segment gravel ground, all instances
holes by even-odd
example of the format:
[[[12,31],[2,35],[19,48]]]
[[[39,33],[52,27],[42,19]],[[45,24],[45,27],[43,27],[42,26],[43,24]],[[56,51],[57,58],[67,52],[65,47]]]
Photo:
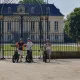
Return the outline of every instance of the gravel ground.
[[[19,63],[12,63],[11,60],[3,60],[5,61],[0,60],[0,80],[80,80],[80,60],[78,59],[59,59],[57,60],[51,60],[51,63],[43,63],[42,60],[35,60],[35,63],[23,63],[25,62]]]

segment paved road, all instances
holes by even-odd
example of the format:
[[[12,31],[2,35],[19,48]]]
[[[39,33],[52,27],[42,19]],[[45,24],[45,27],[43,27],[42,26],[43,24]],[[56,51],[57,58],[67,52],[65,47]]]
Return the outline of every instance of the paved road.
[[[70,59],[65,59],[63,60],[52,60],[51,63],[43,63],[41,59],[41,61],[39,60],[35,60],[35,63],[27,64],[29,63],[15,63],[15,64],[10,61],[12,60],[0,61],[0,80],[80,80],[80,60],[76,59],[78,60],[73,59],[69,60]]]

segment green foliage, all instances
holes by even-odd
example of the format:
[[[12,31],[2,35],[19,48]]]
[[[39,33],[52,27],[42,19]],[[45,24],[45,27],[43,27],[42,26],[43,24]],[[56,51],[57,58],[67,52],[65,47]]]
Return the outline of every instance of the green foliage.
[[[65,32],[72,38],[78,40],[76,41],[80,41],[80,8],[75,8],[73,12],[72,12],[67,16],[67,20],[65,22]]]
[[[45,3],[44,0],[21,0],[23,1],[18,2],[22,4],[27,3],[38,3],[42,4]]]

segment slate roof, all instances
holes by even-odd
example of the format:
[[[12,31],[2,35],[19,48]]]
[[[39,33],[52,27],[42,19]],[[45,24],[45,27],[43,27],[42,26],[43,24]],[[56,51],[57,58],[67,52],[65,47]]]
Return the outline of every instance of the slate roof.
[[[60,11],[58,8],[56,8],[54,4],[21,4],[23,5],[24,5],[25,9],[25,11],[31,15],[35,15],[36,16],[42,14],[44,15],[47,14],[47,9],[48,11],[50,8],[50,12],[48,14],[50,16],[64,16]],[[5,15],[14,15],[12,14],[17,12],[17,8],[20,4],[0,4],[0,14],[2,10],[2,14]],[[8,8],[10,7],[11,9],[11,13],[8,12]],[[31,11],[32,7],[34,7],[34,12]]]

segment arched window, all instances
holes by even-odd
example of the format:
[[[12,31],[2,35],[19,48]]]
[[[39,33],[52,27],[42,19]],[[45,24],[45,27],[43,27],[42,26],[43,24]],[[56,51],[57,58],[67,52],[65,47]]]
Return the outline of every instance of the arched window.
[[[46,10],[46,14],[50,14],[50,7],[47,7]]]
[[[8,7],[8,13],[11,13],[12,11],[11,7]]]
[[[34,13],[34,7],[31,8],[31,13]]]
[[[25,6],[23,5],[19,5],[17,8],[17,12],[20,13],[24,13],[25,11]]]

